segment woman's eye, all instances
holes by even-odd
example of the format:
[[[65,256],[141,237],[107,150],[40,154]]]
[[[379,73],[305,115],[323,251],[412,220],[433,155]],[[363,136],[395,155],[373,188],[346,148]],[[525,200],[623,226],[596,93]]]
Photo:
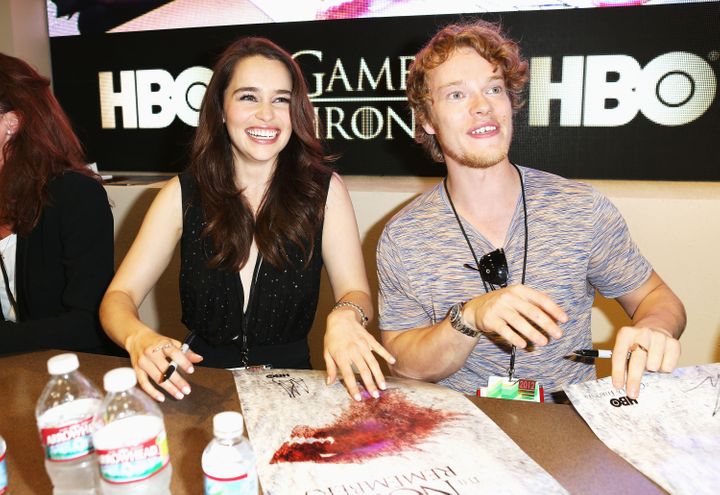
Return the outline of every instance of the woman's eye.
[[[453,100],[457,100],[462,98],[463,96],[462,92],[458,91],[454,91],[448,94],[448,99]]]
[[[275,99],[276,104],[277,103],[288,104],[290,103],[290,98],[288,97],[282,96],[284,97],[279,97]]]
[[[488,94],[502,94],[504,90],[505,89],[501,86],[493,86],[488,90]]]
[[[241,94],[239,98],[240,101],[256,101],[255,95],[251,94]]]

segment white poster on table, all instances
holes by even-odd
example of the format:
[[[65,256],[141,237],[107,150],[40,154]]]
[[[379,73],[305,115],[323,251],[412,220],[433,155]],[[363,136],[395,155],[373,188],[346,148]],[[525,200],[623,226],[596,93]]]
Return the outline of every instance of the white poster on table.
[[[491,420],[464,396],[441,386],[393,378],[388,378],[388,389],[377,399],[365,395],[361,402],[352,401],[342,384],[326,385],[323,371],[266,369],[262,370],[234,370],[234,376],[249,436],[258,461],[258,473],[265,495],[297,494],[316,495],[356,494],[361,495],[421,494],[540,493],[567,493],[555,480],[531,459]]]
[[[691,495],[720,493],[720,363],[676,369],[672,374],[660,373],[646,373],[643,377],[639,396],[635,401],[626,397],[624,390],[615,390],[609,378],[572,385],[564,389],[574,406],[602,442],[670,493]]]

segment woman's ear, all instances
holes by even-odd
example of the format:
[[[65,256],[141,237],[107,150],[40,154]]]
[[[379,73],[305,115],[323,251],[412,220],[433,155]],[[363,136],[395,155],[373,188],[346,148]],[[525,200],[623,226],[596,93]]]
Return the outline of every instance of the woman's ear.
[[[2,117],[5,122],[6,127],[8,136],[16,133],[19,127],[19,117],[15,111],[10,111],[5,113]]]

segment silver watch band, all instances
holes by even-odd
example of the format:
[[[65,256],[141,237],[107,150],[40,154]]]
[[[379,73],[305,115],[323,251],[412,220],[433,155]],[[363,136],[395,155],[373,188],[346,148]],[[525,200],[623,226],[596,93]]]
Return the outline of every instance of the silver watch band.
[[[463,334],[474,338],[480,335],[481,331],[468,325],[463,321],[462,312],[465,302],[458,302],[451,307],[448,313],[450,323],[453,328]]]

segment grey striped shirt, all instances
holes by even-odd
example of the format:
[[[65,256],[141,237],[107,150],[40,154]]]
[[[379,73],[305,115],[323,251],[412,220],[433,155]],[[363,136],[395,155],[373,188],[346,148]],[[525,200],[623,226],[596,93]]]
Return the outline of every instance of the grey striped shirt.
[[[596,288],[604,297],[615,298],[639,288],[651,276],[652,268],[632,240],[624,220],[614,205],[591,186],[537,170],[520,167],[525,186],[528,221],[528,244],[526,285],[546,293],[567,312],[570,321],[563,325],[564,336],[543,347],[518,349],[515,367],[517,377],[541,380],[548,401],[550,392],[561,390],[564,385],[595,378],[594,364],[568,359],[574,349],[591,348],[590,318]],[[377,259],[380,291],[379,322],[382,330],[404,330],[431,325],[443,320],[452,304],[485,293],[479,273],[462,266],[467,263],[475,267],[475,262],[454,216],[441,182],[400,211],[386,226],[378,244]],[[506,375],[509,362],[509,345],[483,335],[461,369],[439,383],[462,392],[474,394],[479,387],[486,386],[489,375]],[[504,245],[509,269],[509,285],[521,282],[524,245],[523,201],[519,198]],[[467,221],[462,222],[478,257],[495,249],[488,240]]]

